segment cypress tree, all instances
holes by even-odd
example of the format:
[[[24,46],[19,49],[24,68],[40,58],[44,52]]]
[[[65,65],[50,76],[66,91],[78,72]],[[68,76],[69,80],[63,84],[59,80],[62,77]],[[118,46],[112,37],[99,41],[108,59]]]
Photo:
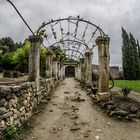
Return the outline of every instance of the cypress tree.
[[[137,42],[137,49],[139,62],[139,68],[140,66],[140,47],[138,39]],[[139,72],[139,80],[140,78],[140,70]]]
[[[139,41],[136,41],[133,35],[132,36],[131,32],[129,36],[127,32],[126,32],[124,28],[122,28],[122,44],[123,42],[122,49],[122,57],[123,73],[124,79],[129,80],[135,80],[140,79],[140,50]]]
[[[139,60],[140,62],[140,47],[138,39],[137,42],[137,46],[138,50]]]
[[[130,42],[129,37],[129,36],[123,27],[122,29],[122,39],[123,43],[122,48],[122,57],[123,71],[123,75],[125,79],[129,79],[130,77],[129,78],[131,71],[130,65],[130,61],[129,57],[131,53],[130,50],[130,45],[129,40]]]
[[[140,78],[140,67],[139,56],[138,52],[137,43],[133,35],[130,33],[130,40],[131,52],[132,56],[130,56],[132,60],[130,61],[133,61],[133,74],[134,72],[133,77],[134,75],[133,79],[136,80]]]

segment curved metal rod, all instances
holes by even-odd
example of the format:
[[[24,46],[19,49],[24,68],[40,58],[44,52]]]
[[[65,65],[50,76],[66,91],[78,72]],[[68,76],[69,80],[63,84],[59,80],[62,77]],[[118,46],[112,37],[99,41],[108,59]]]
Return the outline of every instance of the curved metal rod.
[[[67,55],[69,54],[65,55],[69,57],[71,56],[77,59],[78,59],[78,57],[74,55]]]
[[[68,41],[72,42],[76,42],[83,45],[89,50],[91,49],[87,46],[88,45],[76,40],[67,39],[65,40],[61,40],[57,42],[56,42],[50,46],[49,47],[53,46],[59,43],[62,43],[66,41],[67,42]]]
[[[66,51],[71,51],[79,53],[83,58],[84,56],[80,51],[68,48],[69,49],[63,49]]]
[[[39,28],[37,32],[40,31],[41,28],[43,28],[49,24],[56,22],[67,20],[74,20],[84,22],[89,24],[95,27],[99,30],[101,36],[106,36],[106,35],[100,27],[96,25],[89,21],[85,20],[81,18],[76,17],[78,18],[73,17],[70,17],[66,18],[61,18],[54,20],[52,20],[46,23]]]
[[[83,58],[84,56],[80,51],[69,48],[65,48],[67,49],[64,49],[64,51],[73,51],[79,53]],[[60,50],[57,48],[56,48],[56,49]],[[51,47],[50,46],[50,48],[51,48]]]
[[[27,27],[31,32],[34,36],[35,35],[33,31],[30,27],[25,20],[16,7],[10,0],[7,0],[7,2],[9,2],[14,8],[20,17],[23,21]]]

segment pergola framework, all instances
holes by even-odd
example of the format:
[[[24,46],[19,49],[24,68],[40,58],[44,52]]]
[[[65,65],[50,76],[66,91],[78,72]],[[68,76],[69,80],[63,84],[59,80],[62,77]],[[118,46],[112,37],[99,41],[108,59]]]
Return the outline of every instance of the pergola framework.
[[[98,26],[89,21],[83,19],[78,16],[76,17],[69,16],[71,17],[65,18],[61,18],[54,20],[51,19],[50,21],[42,23],[42,24],[36,32],[36,34],[40,34],[40,32],[43,33],[45,46],[49,47],[54,46],[59,46],[62,48],[60,49],[70,48],[74,48],[84,54],[87,51],[92,51],[95,46],[97,46],[96,42],[95,42],[97,37],[100,36],[106,36],[102,29]]]
[[[99,85],[98,83],[99,92],[97,98],[99,100],[105,100],[109,99],[109,65],[109,38],[103,31],[99,26],[97,26],[89,21],[83,19],[79,17],[67,17],[69,18],[64,18],[55,20],[51,20],[47,23],[43,23],[41,27],[36,31],[37,36],[32,36],[29,38],[31,43],[30,59],[29,74],[29,80],[31,81],[35,80],[38,84],[38,71],[35,69],[39,69],[38,65],[40,54],[38,49],[41,45],[42,41],[41,42],[42,37],[40,37],[40,33],[43,34],[44,40],[45,45],[49,47],[47,48],[55,47],[59,46],[63,51],[67,52],[69,52],[65,54],[71,58],[78,59],[76,67],[76,78],[81,81],[85,83],[88,87],[93,85],[92,84],[92,72],[93,74],[92,66],[93,48],[98,45],[99,67]],[[53,53],[48,52],[46,55],[46,77],[50,79],[53,75],[57,78],[62,79],[64,76],[65,71],[64,68],[63,63],[61,63],[55,60],[53,60]],[[61,22],[65,22],[67,25],[67,30],[61,27],[63,27]],[[82,26],[79,25],[82,24]]]

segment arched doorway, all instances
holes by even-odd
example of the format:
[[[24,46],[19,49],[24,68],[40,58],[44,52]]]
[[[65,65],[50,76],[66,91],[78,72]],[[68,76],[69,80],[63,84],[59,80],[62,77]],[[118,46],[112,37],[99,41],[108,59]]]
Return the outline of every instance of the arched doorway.
[[[67,66],[65,69],[65,77],[75,77],[75,67],[73,66]]]

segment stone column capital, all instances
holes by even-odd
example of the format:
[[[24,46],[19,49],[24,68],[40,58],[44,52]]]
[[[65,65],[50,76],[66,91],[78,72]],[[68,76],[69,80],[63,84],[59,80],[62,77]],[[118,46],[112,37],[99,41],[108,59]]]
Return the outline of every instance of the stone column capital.
[[[103,44],[108,45],[109,45],[110,38],[107,36],[98,36],[96,40],[96,44],[99,45]]]
[[[39,42],[41,44],[43,42],[43,38],[37,35],[31,35],[33,36],[29,36],[29,40],[31,43],[35,42]]]

